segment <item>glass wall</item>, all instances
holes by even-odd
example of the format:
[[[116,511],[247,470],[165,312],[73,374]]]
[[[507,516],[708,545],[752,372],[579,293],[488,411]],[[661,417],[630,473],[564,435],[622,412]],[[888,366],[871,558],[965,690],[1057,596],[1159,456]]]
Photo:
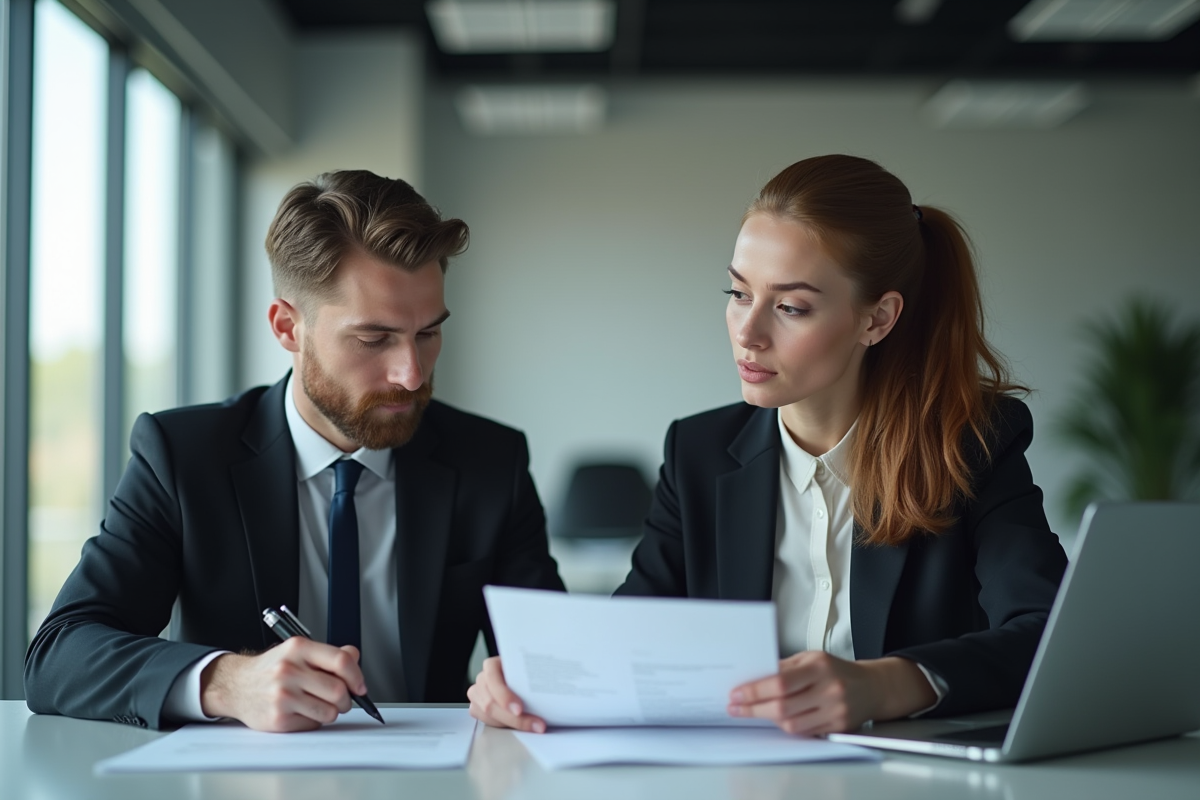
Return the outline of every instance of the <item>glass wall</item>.
[[[28,467],[28,530],[6,529],[5,536],[28,536],[28,594],[14,613],[27,619],[28,630],[10,623],[1,631],[6,654],[23,647],[46,615],[66,577],[77,563],[84,541],[97,533],[106,508],[105,486],[114,486],[126,463],[129,431],[136,416],[190,402],[223,398],[232,390],[234,330],[233,304],[237,152],[232,140],[144,68],[126,69],[126,52],[55,0],[35,0],[33,14],[31,196],[6,198],[9,203],[28,203],[32,220],[29,264],[6,263],[6,270],[29,270],[29,385],[5,385],[5,397],[30,397],[29,451],[22,464]],[[19,670],[19,660],[6,656],[2,668],[6,688]],[[24,359],[22,341],[15,356],[6,342],[5,359]],[[119,320],[105,317],[120,307]]]
[[[179,219],[181,104],[176,97],[144,69],[132,70],[127,82],[124,295],[123,347],[125,371],[125,413],[121,441],[127,443],[133,420],[144,411],[159,411],[177,405],[177,380],[176,369],[178,314]]]
[[[108,48],[105,40],[55,1],[41,0],[35,6],[30,327],[30,399],[31,419],[29,465],[29,616],[31,632],[46,614],[63,580],[77,562],[82,542],[96,531],[101,512],[102,387],[104,284],[104,220],[106,95]]]

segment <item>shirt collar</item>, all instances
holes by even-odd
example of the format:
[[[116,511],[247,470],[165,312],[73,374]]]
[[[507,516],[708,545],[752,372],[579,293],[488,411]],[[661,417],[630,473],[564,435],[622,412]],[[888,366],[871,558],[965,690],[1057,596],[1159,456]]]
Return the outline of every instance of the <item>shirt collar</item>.
[[[357,461],[381,479],[391,479],[391,449],[375,450],[361,448],[348,455],[332,444],[312,428],[302,417],[295,402],[293,385],[295,380],[294,375],[289,377],[285,392],[285,413],[296,453],[297,479],[302,482],[312,478],[341,458],[348,457]]]
[[[838,443],[828,452],[820,456],[814,456],[799,446],[791,436],[783,422],[781,413],[777,413],[777,417],[782,447],[782,456],[785,470],[799,488],[803,488],[813,476],[819,463],[845,486],[850,487],[848,463],[852,438],[857,426],[857,419]]]

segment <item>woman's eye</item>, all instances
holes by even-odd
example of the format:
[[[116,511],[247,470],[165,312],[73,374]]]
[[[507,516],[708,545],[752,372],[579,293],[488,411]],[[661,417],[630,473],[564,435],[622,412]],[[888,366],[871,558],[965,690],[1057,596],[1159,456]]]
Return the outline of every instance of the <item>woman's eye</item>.
[[[781,304],[778,308],[784,313],[789,316],[801,317],[806,316],[811,313],[811,309],[807,309]]]
[[[724,293],[732,297],[734,300],[739,301],[743,300],[747,297],[745,293],[734,289],[726,290],[725,289]]]

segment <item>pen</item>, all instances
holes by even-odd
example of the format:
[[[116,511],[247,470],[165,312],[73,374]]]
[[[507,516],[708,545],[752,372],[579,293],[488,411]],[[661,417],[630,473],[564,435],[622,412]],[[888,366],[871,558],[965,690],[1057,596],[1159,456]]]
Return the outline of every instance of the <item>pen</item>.
[[[311,639],[311,633],[290,610],[286,605],[281,605],[279,609],[269,608],[263,610],[263,620],[280,639],[284,641],[294,636],[298,636]],[[366,694],[358,695],[351,693],[351,698],[357,705],[382,724],[384,720],[378,709]]]

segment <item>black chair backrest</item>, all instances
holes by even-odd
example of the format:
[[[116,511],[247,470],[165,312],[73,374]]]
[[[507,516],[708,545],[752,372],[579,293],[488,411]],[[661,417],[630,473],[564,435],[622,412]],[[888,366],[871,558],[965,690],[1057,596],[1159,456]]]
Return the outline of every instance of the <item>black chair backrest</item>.
[[[572,474],[561,510],[559,523],[554,527],[555,535],[567,538],[619,538],[640,536],[642,524],[650,508],[651,490],[640,468],[629,463],[589,463],[579,465]]]

